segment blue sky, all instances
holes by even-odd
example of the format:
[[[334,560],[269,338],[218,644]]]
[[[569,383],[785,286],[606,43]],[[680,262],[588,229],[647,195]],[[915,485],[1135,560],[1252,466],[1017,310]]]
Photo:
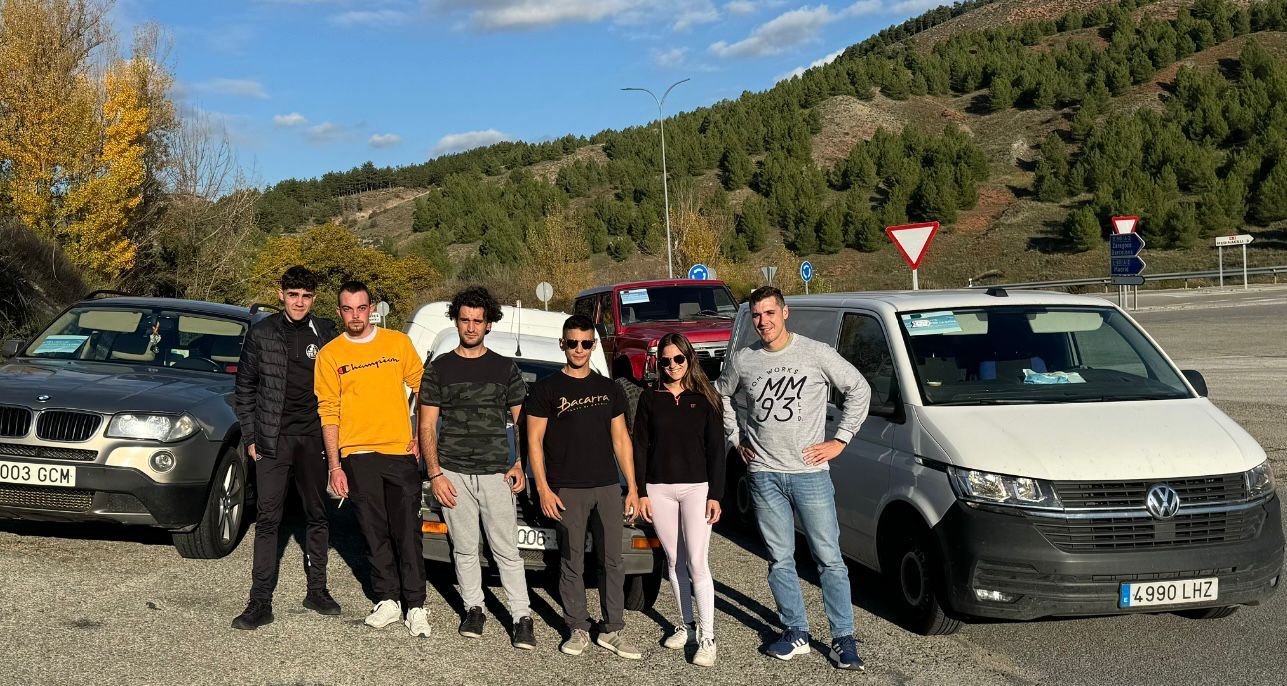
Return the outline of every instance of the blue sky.
[[[675,89],[666,104],[668,114],[767,88],[793,71],[827,59],[873,33],[942,3],[938,0],[833,0],[808,3],[766,0],[118,0],[112,17],[123,36],[141,22],[157,22],[174,37],[170,61],[178,81],[176,96],[188,110],[206,113],[224,126],[257,184],[270,184],[287,177],[307,178],[373,161],[379,166],[417,163],[439,154],[506,139],[537,141],[570,133],[583,135],[643,123],[655,118],[655,105],[646,94],[621,92],[623,86],[649,87],[659,93],[679,78],[693,79]]]

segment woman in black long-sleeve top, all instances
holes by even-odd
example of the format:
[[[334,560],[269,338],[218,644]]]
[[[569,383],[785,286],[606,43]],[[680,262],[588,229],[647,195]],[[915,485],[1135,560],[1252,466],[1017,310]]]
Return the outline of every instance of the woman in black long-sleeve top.
[[[691,343],[680,333],[665,335],[658,343],[659,384],[641,394],[634,420],[634,460],[641,515],[655,527],[667,558],[669,573],[682,618],[662,644],[670,649],[682,649],[690,640],[697,639],[699,646],[693,664],[712,667],[717,656],[713,630],[714,590],[708,562],[711,527],[719,518],[725,478],[725,441],[722,422],[722,401],[695,358]],[[692,595],[696,596],[700,635],[692,628],[693,618]]]

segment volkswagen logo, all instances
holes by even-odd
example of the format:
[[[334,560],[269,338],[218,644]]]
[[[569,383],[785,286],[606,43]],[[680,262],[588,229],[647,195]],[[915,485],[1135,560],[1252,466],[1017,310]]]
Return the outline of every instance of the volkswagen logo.
[[[44,403],[50,400],[52,396],[45,394],[40,395],[35,398],[39,402]]]
[[[1147,511],[1155,518],[1161,520],[1169,520],[1177,514],[1180,504],[1180,499],[1178,494],[1173,488],[1166,484],[1157,484],[1150,488],[1147,494],[1145,503]]]

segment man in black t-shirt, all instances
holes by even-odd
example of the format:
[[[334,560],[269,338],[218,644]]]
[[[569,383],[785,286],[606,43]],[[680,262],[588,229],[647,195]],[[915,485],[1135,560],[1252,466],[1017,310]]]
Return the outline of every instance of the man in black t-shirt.
[[[507,422],[517,423],[527,388],[514,361],[485,348],[484,337],[502,316],[500,305],[485,288],[473,287],[456,294],[448,309],[448,315],[455,323],[460,342],[456,350],[435,357],[426,367],[418,396],[422,405],[419,421],[421,449],[434,497],[440,504],[452,543],[454,564],[466,613],[458,631],[463,637],[480,638],[485,620],[480,560],[480,519],[499,572],[513,623],[512,646],[530,650],[535,644],[523,561],[517,546],[517,518],[514,494],[522,491],[526,483],[522,463],[517,457],[511,465]]]
[[[567,359],[564,368],[535,384],[526,404],[528,449],[543,514],[556,521],[561,561],[559,591],[570,636],[559,649],[566,654],[579,655],[588,646],[590,625],[583,575],[587,526],[593,538],[593,550],[603,571],[598,578],[603,621],[595,642],[625,659],[641,659],[642,653],[624,640],[624,581],[622,551],[623,527],[621,512],[632,521],[638,508],[631,442],[625,420],[627,399],[619,385],[589,369],[590,356],[596,345],[592,321],[580,314],[566,320],[560,345]],[[619,468],[628,489],[623,501]]]

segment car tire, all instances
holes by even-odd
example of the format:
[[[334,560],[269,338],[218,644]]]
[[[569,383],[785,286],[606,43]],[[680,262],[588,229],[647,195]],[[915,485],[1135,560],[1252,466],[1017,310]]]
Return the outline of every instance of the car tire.
[[[891,588],[891,593],[900,610],[904,627],[915,633],[927,636],[953,634],[961,628],[962,622],[950,615],[943,599],[942,567],[938,562],[936,553],[925,531],[920,531],[895,541],[882,561],[885,577]]]
[[[224,557],[235,549],[245,531],[248,493],[245,465],[236,448],[229,448],[223,452],[215,470],[202,519],[196,528],[189,532],[172,532],[172,542],[182,557],[192,559],[215,559]]]
[[[663,574],[657,571],[649,573],[627,576],[625,580],[625,609],[633,611],[642,612],[652,609],[659,595]]]
[[[727,468],[724,510],[725,514],[721,521],[732,521],[735,525],[748,531],[754,530],[756,526],[756,518],[752,496],[749,472],[735,448],[727,457]]]
[[[617,378],[616,382],[622,389],[626,396],[627,403],[626,415],[627,427],[633,431],[635,413],[643,388],[631,378],[623,376]]]
[[[1173,614],[1190,619],[1199,620],[1204,620],[1221,619],[1229,616],[1235,613],[1239,608],[1239,606],[1224,606],[1220,607],[1204,608],[1177,611]]]

